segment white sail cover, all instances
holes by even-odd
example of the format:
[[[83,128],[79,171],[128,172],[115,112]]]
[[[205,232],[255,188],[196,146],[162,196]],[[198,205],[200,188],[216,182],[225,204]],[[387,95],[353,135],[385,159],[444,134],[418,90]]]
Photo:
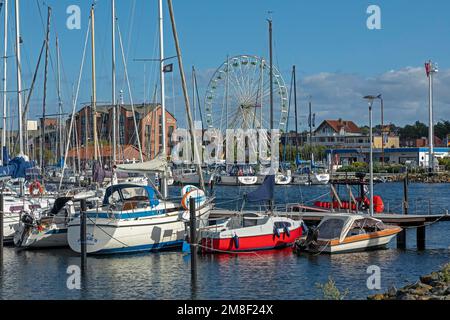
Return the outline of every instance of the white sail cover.
[[[140,173],[159,172],[163,172],[167,170],[167,161],[165,157],[160,155],[154,159],[149,161],[127,164],[123,164],[117,165],[117,171],[133,173]]]

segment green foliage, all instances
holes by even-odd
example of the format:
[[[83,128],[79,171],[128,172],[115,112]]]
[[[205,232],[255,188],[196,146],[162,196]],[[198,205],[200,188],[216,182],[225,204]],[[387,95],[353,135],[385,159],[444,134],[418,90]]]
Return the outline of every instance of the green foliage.
[[[450,283],[450,263],[445,265],[439,275],[441,281],[448,283]]]
[[[344,300],[349,293],[349,289],[347,287],[341,294],[341,292],[336,286],[335,282],[332,278],[331,276],[330,276],[325,284],[316,283],[316,289],[317,287],[321,291],[322,295],[322,299],[327,300]]]
[[[313,146],[305,145],[303,146],[299,146],[299,151],[301,159],[306,160],[311,160],[311,154],[314,154],[315,161],[319,161],[326,158],[326,152],[325,152],[327,148],[323,146]],[[286,155],[286,161],[290,161],[295,164],[296,153],[296,149],[295,145],[288,145],[284,146],[280,144],[280,159],[284,159]],[[286,153],[284,156],[284,147],[286,148]]]
[[[409,139],[418,139],[422,137],[426,137],[428,134],[428,126],[427,126],[419,121],[416,121],[415,124],[411,125],[407,125],[404,127],[399,129],[399,134],[402,138]]]
[[[438,159],[439,163],[439,165],[444,166],[445,168],[445,170],[450,171],[450,157],[448,157],[446,158]]]
[[[382,165],[382,163],[376,162],[373,167],[373,172],[376,173],[399,173],[403,172],[403,170],[404,166],[399,164],[386,164]],[[367,173],[369,171],[368,164],[364,162],[354,162],[350,165],[341,167],[336,171],[338,172],[365,172]]]
[[[445,121],[441,122],[438,122],[434,127],[434,131],[435,135],[439,137],[441,139],[445,139],[448,133],[449,135],[450,133],[450,121]]]
[[[398,132],[400,136],[404,139],[418,139],[424,137],[428,137],[428,126],[420,121],[416,121],[413,125],[407,125],[402,128],[398,128]],[[450,132],[450,121],[444,120],[434,125],[434,134],[441,139],[445,139]]]

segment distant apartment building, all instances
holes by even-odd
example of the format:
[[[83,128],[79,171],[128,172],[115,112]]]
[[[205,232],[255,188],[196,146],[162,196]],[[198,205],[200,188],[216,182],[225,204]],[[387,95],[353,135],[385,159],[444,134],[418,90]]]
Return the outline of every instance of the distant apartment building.
[[[139,142],[146,159],[151,159],[162,151],[162,109],[160,104],[137,104],[132,107],[131,105],[120,105],[117,110],[117,144],[121,146],[134,146],[131,150],[138,148]],[[81,147],[92,145],[94,140],[92,106],[86,105],[75,114],[75,122],[74,127],[77,133],[71,135],[71,147],[77,146]],[[96,105],[97,134],[100,145],[111,145],[113,133],[113,105]],[[166,110],[166,146],[167,154],[170,155],[172,145],[170,139],[177,124],[175,117]],[[70,118],[67,122],[67,128],[69,128],[70,122]],[[134,109],[134,118],[133,115],[133,107]]]
[[[385,135],[384,137],[380,135],[377,135],[373,136],[373,147],[376,148],[382,149],[383,148],[399,148],[400,146],[400,140],[399,136],[391,135]]]
[[[313,145],[320,145],[331,149],[350,148],[369,147],[369,136],[363,133],[361,129],[352,121],[339,119],[337,120],[324,120],[313,133],[312,137],[308,137]]]
[[[408,147],[420,148],[424,147],[428,147],[428,138],[426,137],[421,137],[423,138],[415,139],[401,139],[401,146]],[[434,146],[439,147],[445,147],[447,146],[445,142],[443,140],[436,136],[434,136]]]

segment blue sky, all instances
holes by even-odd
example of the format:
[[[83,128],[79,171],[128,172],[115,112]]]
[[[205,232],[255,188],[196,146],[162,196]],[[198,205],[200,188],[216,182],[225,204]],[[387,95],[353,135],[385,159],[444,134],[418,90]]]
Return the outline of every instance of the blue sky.
[[[301,125],[305,125],[306,96],[312,95],[313,107],[319,121],[328,118],[348,118],[362,125],[367,123],[367,108],[360,96],[373,93],[383,93],[385,100],[385,120],[403,124],[417,120],[427,122],[427,85],[423,65],[426,60],[431,59],[438,62],[440,71],[436,77],[435,90],[435,120],[450,119],[450,93],[447,87],[450,83],[450,42],[445,40],[450,31],[450,2],[443,0],[426,1],[422,0],[408,1],[404,0],[344,1],[321,0],[315,1],[291,0],[193,0],[189,1],[173,0],[186,73],[194,64],[198,71],[201,100],[211,74],[225,59],[227,55],[250,54],[268,57],[267,21],[268,11],[273,11],[274,35],[274,60],[289,85],[291,66],[296,64],[301,118]],[[55,33],[59,35],[63,68],[62,83],[65,112],[71,111],[70,102],[79,72],[91,1],[79,0],[21,0],[21,26],[24,87],[29,88],[41,45],[45,35],[46,5],[53,8],[51,31],[51,64],[49,68],[48,113],[56,112],[56,56],[54,46]],[[151,100],[153,85],[158,81],[156,63],[146,63],[144,72],[144,63],[132,61],[137,58],[156,58],[158,53],[157,30],[157,0],[116,0],[118,20],[122,35],[129,74],[131,78],[133,101]],[[110,102],[111,88],[110,0],[98,0],[96,6],[96,27],[98,102]],[[177,118],[184,123],[184,112],[178,78],[178,68],[173,75],[168,75],[167,82],[168,108],[175,111]],[[30,118],[42,113],[43,69],[42,63],[30,110]],[[81,7],[81,30],[67,30],[66,25],[66,8],[73,3]],[[90,46],[88,51],[78,103],[90,101]],[[381,30],[370,30],[366,28],[367,8],[371,3],[381,7]],[[165,45],[166,56],[175,55],[167,8],[164,0],[166,24]],[[120,48],[117,41],[118,89],[127,90],[123,77]],[[9,59],[9,90],[15,90],[14,59]],[[14,34],[12,9],[10,15],[10,37]],[[16,104],[15,94],[9,94],[11,106]],[[123,98],[128,101],[130,96],[126,93]],[[39,13],[38,3],[42,12],[42,21]],[[144,76],[146,76],[146,90],[144,90]],[[5,31],[1,22],[1,35]],[[13,50],[10,42],[10,55]]]

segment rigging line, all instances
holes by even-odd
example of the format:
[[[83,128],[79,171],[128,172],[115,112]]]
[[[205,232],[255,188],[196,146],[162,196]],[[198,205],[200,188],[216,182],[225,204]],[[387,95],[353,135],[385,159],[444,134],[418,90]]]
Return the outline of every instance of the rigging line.
[[[83,68],[85,60],[87,45],[89,37],[89,33],[91,22],[90,18],[88,21],[88,26],[86,32],[85,42],[83,52],[82,61],[81,63],[77,86],[76,93],[75,97],[73,101],[73,105],[71,119],[69,129],[69,135],[67,138],[69,142],[71,139],[71,135],[75,116],[76,106],[78,99],[82,75]],[[62,189],[61,188],[64,175],[65,166],[63,166],[59,185],[58,190]],[[66,145],[65,155],[65,159],[67,159],[70,144],[68,142]]]
[[[27,96],[27,100],[25,104],[23,113],[22,114],[22,121],[25,121],[29,106],[35,83],[37,77],[38,71],[44,48],[45,48],[45,40],[42,45],[38,60],[33,77],[32,82],[30,89],[30,91]],[[15,149],[19,138],[19,132],[17,132],[14,142],[14,147],[13,151]]]
[[[54,81],[57,82],[57,72],[54,67],[53,57],[52,54],[51,50],[49,50],[48,53],[49,58],[50,62],[50,66],[54,77]],[[45,26],[43,17],[40,5],[39,0],[36,0],[36,2],[38,9],[41,22],[44,32],[45,35],[46,33],[46,26]],[[45,1],[43,1],[43,5],[45,6]],[[50,44],[47,45],[50,46]],[[48,5],[47,7],[49,7]]]
[[[119,40],[122,56],[124,66],[125,76],[127,83],[129,95],[133,117],[134,124],[135,128],[135,132],[138,144],[139,151],[140,157],[141,162],[144,162],[143,157],[141,144],[140,140],[140,136],[138,130],[138,125],[136,120],[136,116],[131,89],[131,88],[128,75],[128,71],[124,53],[122,39],[121,33],[119,25],[119,23],[117,20],[117,29],[119,37]]]
[[[125,53],[121,54],[125,57],[123,58],[124,62],[122,63],[126,64],[128,60],[131,43],[131,34],[133,30],[134,22],[134,14],[135,10],[136,2],[135,0],[132,0],[132,5],[129,16],[130,23],[130,27],[128,31],[127,40],[127,46],[126,55]],[[124,74],[121,89],[122,91],[126,85],[127,80],[127,76],[125,75]],[[118,23],[119,19],[116,13],[117,19],[117,23],[116,21],[117,28],[119,28]],[[124,68],[126,68],[125,65]]]

